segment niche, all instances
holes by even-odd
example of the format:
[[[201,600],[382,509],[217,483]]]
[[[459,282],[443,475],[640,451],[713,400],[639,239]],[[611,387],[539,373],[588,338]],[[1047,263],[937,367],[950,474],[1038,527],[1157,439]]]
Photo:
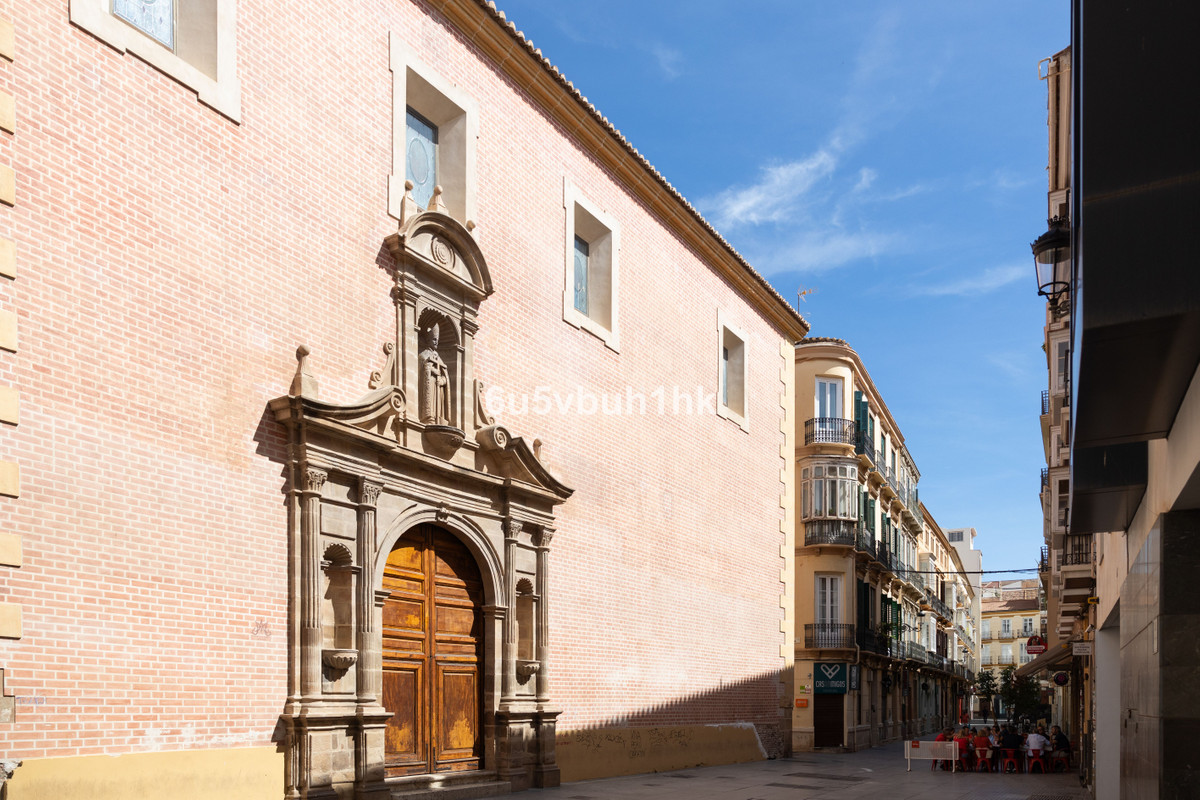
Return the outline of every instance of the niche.
[[[357,659],[358,652],[355,646],[354,601],[354,578],[355,572],[350,551],[344,544],[334,543],[326,549],[322,562],[322,588],[321,621],[323,676],[323,687],[325,691],[335,693],[353,690],[354,679],[346,680]]]
[[[423,425],[462,429],[462,423],[459,418],[458,399],[460,393],[458,383],[459,351],[457,330],[449,318],[431,309],[425,309],[420,315],[418,322],[418,398],[419,420]]]
[[[515,600],[514,619],[516,627],[516,670],[520,683],[525,684],[541,667],[536,656],[536,622],[538,597],[534,594],[532,582],[527,578],[522,578],[517,582]]]

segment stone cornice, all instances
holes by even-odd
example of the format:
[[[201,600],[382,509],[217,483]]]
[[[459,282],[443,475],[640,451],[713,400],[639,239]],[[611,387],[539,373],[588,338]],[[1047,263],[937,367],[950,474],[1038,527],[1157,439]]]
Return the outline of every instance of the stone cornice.
[[[676,233],[790,340],[799,341],[810,329],[806,321],[617,130],[488,0],[429,0],[438,11],[552,118],[577,140],[583,150],[596,158],[670,229]]]

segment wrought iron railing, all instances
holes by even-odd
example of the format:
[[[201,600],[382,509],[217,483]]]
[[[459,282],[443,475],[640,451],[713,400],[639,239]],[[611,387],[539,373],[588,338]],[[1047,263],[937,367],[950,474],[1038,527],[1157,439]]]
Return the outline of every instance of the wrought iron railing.
[[[1038,568],[1039,573],[1043,573],[1049,571],[1049,563],[1048,550],[1045,546],[1040,549],[1040,554]]]
[[[1045,493],[1049,487],[1049,483],[1048,468],[1042,468],[1040,471],[1040,492]]]
[[[1058,562],[1059,567],[1091,564],[1094,559],[1094,554],[1091,535],[1075,535],[1064,537],[1063,551],[1059,553]]]
[[[805,444],[825,443],[856,445],[857,423],[853,420],[828,417],[808,419],[805,424]]]
[[[886,542],[881,541],[876,544],[876,551],[875,560],[889,570],[894,572],[894,557],[889,546]]]
[[[1050,404],[1049,399],[1049,390],[1042,390],[1041,395],[1041,409],[1040,413],[1043,415],[1049,413]]]
[[[998,663],[1006,665],[1014,663],[1014,656],[1010,654],[1008,655],[1001,654],[998,659]]]
[[[923,645],[917,642],[904,642],[905,657],[923,663],[927,661],[926,651]]]
[[[876,545],[873,532],[868,529],[864,526],[860,526],[857,533],[856,549],[869,555],[874,559],[876,555]]]
[[[890,636],[868,628],[858,628],[856,640],[859,647],[863,650],[877,654],[888,655],[890,651],[891,640]]]
[[[827,519],[805,521],[805,538],[804,542],[805,546],[820,545],[838,545],[855,546],[858,525],[856,521]]]
[[[822,649],[854,649],[856,640],[855,631],[856,626],[852,624],[832,623],[811,623],[804,626],[804,643],[805,648]]]
[[[874,442],[867,432],[860,429],[856,431],[855,450],[856,454],[867,456],[869,460],[873,463],[875,459],[875,455]]]

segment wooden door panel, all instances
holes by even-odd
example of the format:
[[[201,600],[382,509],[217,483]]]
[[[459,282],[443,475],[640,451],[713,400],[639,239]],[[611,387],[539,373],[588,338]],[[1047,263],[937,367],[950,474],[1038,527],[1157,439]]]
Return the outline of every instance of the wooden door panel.
[[[438,771],[479,768],[480,735],[479,726],[479,689],[477,668],[474,664],[438,663],[437,668],[437,738],[435,742],[435,758]]]
[[[425,675],[424,662],[385,665],[383,675],[383,706],[394,712],[385,729],[385,764],[388,776],[428,772],[428,724],[422,699]]]
[[[480,719],[481,691],[478,670],[482,652],[482,579],[472,554],[457,538],[439,528],[423,525],[405,534],[389,555],[382,582],[389,595],[383,606],[383,706],[393,713],[385,733],[387,775],[393,776],[423,772],[480,769],[482,748]]]

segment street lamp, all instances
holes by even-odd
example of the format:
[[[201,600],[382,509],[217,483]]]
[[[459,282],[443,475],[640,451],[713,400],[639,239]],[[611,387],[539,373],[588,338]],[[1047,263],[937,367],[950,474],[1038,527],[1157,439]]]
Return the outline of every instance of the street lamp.
[[[1071,242],[1069,222],[1065,217],[1056,216],[1048,220],[1048,230],[1036,239],[1031,245],[1034,261],[1039,295],[1046,296],[1052,304],[1057,304],[1060,298],[1069,288],[1068,276],[1071,253]]]

